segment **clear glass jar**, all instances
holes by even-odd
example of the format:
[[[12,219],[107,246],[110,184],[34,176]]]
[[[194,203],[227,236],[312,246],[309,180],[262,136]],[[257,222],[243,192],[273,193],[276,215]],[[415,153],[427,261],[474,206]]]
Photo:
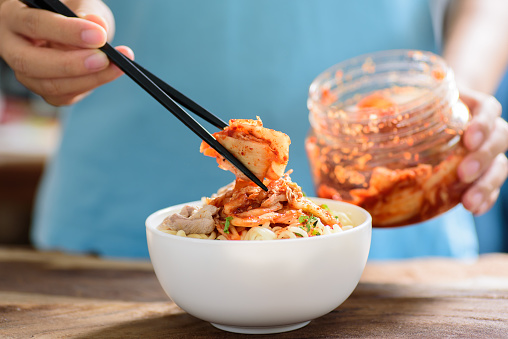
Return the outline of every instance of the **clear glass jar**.
[[[461,138],[466,124],[470,117],[467,107],[460,101],[452,70],[446,64],[442,58],[429,52],[405,50],[391,50],[360,56],[335,65],[318,76],[310,86],[308,104],[311,128],[306,139],[306,149],[310,164],[317,196],[350,202],[366,209],[373,215],[373,226],[382,227],[409,225],[429,219],[446,211],[458,204],[467,185],[460,182],[457,176],[457,167],[465,153]]]

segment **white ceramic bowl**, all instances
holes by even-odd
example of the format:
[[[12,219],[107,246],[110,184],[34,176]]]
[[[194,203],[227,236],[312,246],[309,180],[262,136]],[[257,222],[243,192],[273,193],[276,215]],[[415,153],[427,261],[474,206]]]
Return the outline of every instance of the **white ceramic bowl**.
[[[331,210],[350,212],[355,228],[335,234],[308,238],[258,241],[223,241],[198,239],[175,236],[159,231],[157,227],[165,217],[179,211],[185,205],[199,205],[200,201],[170,207],[156,212],[148,217],[146,224],[149,253],[157,277],[164,290],[178,306],[193,316],[212,323],[216,328],[239,333],[272,333],[288,331],[302,327],[314,319],[330,312],[346,300],[356,287],[367,261],[371,238],[371,216],[366,210],[351,204],[324,199],[312,198],[315,203],[328,205]]]

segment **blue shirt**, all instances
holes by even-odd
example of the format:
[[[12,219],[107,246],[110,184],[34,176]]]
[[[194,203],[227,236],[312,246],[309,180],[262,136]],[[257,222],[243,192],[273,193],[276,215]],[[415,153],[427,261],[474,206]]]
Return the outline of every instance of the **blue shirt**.
[[[360,1],[281,1],[259,0],[172,1],[160,0],[130,1],[112,0],[107,2],[116,17],[117,31],[114,43],[132,47],[139,63],[223,119],[261,117],[266,127],[285,132],[292,140],[288,169],[293,169],[292,179],[309,195],[314,193],[304,144],[309,125],[306,103],[308,86],[319,73],[336,63],[364,53],[390,49],[409,49],[436,50],[427,0]],[[144,257],[148,255],[145,236],[144,220],[151,213],[160,208],[209,196],[222,186],[234,180],[233,174],[218,169],[214,160],[199,153],[200,139],[125,76],[96,90],[65,116],[61,147],[48,167],[37,201],[33,240],[38,248],[98,253],[109,256]],[[386,230],[374,230],[370,258],[393,258],[432,255],[457,256],[475,256],[477,249],[472,218],[460,207],[443,217],[422,225]]]

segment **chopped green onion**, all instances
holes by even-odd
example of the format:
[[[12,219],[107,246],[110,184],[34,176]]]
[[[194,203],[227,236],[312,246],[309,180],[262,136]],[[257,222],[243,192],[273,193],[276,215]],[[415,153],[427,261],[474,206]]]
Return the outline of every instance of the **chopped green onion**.
[[[299,217],[298,220],[301,224],[302,223],[308,221],[309,217],[305,215],[303,215]]]
[[[309,219],[308,223],[307,221],[307,231],[310,232],[312,226],[315,227],[317,223],[318,219],[316,217],[312,216]]]
[[[300,223],[306,223],[300,228],[304,229],[304,227],[306,228],[307,232],[310,232],[311,228],[316,226],[319,219],[316,217],[312,215],[310,217],[305,215],[303,215],[299,217],[298,220]]]
[[[329,207],[325,204],[322,204],[321,207],[326,210],[330,211]]]
[[[225,218],[227,219],[226,220],[224,228],[224,232],[229,234],[230,221],[234,218],[230,216]]]

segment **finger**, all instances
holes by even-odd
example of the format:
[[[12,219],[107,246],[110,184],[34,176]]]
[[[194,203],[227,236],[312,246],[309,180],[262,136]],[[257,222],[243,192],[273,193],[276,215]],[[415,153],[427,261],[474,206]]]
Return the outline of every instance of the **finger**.
[[[66,102],[61,102],[56,99],[60,97],[75,96],[87,92],[108,82],[112,81],[122,75],[122,72],[117,68],[112,65],[105,70],[87,75],[69,78],[40,79],[19,77],[19,81],[32,91],[44,97],[47,101],[56,106],[65,105],[67,100],[62,100]],[[51,100],[48,98],[54,98]]]
[[[52,48],[38,47],[34,46],[19,36],[9,35],[3,38],[11,41],[5,41],[5,44],[12,47],[3,51],[3,58],[18,75],[22,74],[27,77],[40,78],[55,78],[72,77],[84,75],[99,71],[104,69],[109,65],[109,61],[105,54],[96,49],[61,50]]]
[[[492,192],[491,193],[484,203],[482,203],[478,209],[474,214],[477,216],[485,214],[489,210],[492,208],[498,198],[500,193],[500,189],[497,189]]]
[[[78,0],[78,1],[69,0],[67,4],[69,8],[73,9],[77,16],[96,23],[103,27],[107,31],[108,35],[108,39],[112,39],[114,35],[115,27],[115,21],[114,16],[111,10],[103,0],[87,1]],[[93,17],[98,18],[98,20],[93,18]]]
[[[80,16],[84,19],[90,21],[99,25],[104,28],[107,33],[108,31],[108,41],[109,39],[109,33],[111,30],[108,26],[108,24],[106,20],[100,16],[93,14],[87,14],[82,16]]]
[[[458,175],[461,181],[466,183],[470,183],[477,179],[493,161],[498,154],[507,152],[508,146],[508,124],[503,118],[498,118],[494,120],[495,128],[486,141],[482,144],[480,148],[475,151],[468,154],[459,165],[458,170]]]
[[[89,91],[78,95],[71,94],[63,96],[51,97],[43,97],[46,102],[51,105],[59,107],[62,106],[69,106],[83,99],[91,93],[94,91],[92,90]]]
[[[495,202],[499,194],[499,189],[506,179],[508,174],[508,160],[504,154],[498,154],[498,155],[481,178],[476,181],[463,195],[462,202],[465,208],[476,214],[480,214],[484,213],[489,209],[490,209]]]
[[[107,34],[105,29],[96,23],[91,21],[78,18],[70,18],[49,11],[31,8],[21,5],[22,7],[11,12],[12,14],[5,18],[7,26],[14,32],[30,39],[41,40],[46,40],[62,44],[83,48],[97,48],[103,46],[107,40]],[[17,4],[10,4],[10,6],[20,6]]]
[[[470,90],[464,90],[461,94],[461,99],[470,109],[472,118],[467,127],[463,138],[465,147],[471,151],[477,150],[488,137],[495,127],[496,118],[501,115],[501,105],[494,97],[486,94]]]
[[[89,92],[95,88],[114,80],[124,73],[112,64],[108,68],[102,71],[84,76],[69,78],[45,79],[39,79],[19,77],[19,79],[26,87],[42,96],[49,103],[56,106],[69,105],[79,100],[83,94]],[[132,59],[133,55],[132,51],[127,46],[121,46],[116,49]]]
[[[109,24],[103,17],[93,14],[87,14],[82,16],[82,18],[90,21],[95,23],[99,25],[105,29],[107,33],[107,41],[112,41],[115,32],[114,25],[114,20],[113,22]],[[114,26],[112,27],[109,26]]]

